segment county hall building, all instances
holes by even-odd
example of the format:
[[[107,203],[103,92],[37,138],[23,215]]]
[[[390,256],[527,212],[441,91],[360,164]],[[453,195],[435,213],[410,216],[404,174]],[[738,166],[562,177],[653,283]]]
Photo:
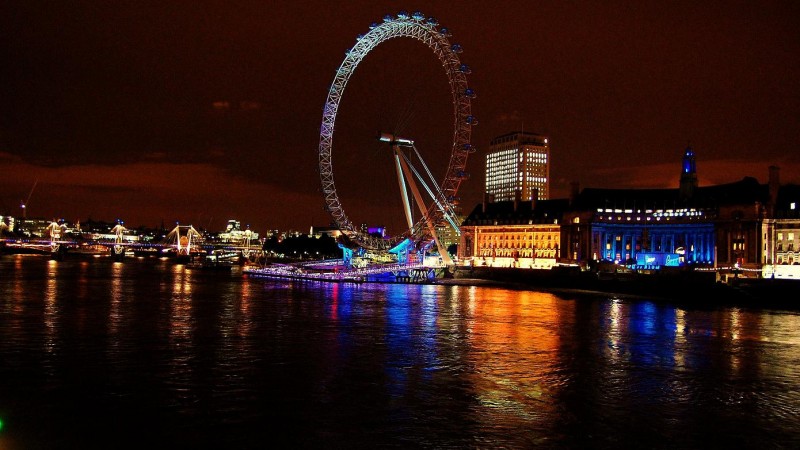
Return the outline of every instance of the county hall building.
[[[694,150],[690,147],[684,150],[679,187],[674,189],[616,189],[586,188],[581,191],[575,183],[569,199],[553,200],[523,200],[520,188],[512,200],[493,201],[490,194],[463,222],[459,256],[461,264],[477,266],[547,268],[557,264],[572,264],[591,269],[606,263],[642,270],[655,270],[671,266],[685,266],[765,273],[785,278],[800,277],[800,261],[797,242],[800,237],[800,218],[797,207],[800,191],[796,185],[780,186],[778,167],[770,167],[768,184],[762,184],[750,176],[733,183],[700,187],[698,183]]]

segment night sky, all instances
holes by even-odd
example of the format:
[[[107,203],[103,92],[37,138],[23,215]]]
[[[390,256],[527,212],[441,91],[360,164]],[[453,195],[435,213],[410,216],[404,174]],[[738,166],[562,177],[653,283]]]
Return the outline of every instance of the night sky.
[[[279,6],[264,1],[50,2],[12,1],[0,7],[0,214],[20,215],[20,201],[30,195],[28,217],[125,221],[127,225],[191,224],[217,231],[232,217],[258,231],[328,225],[318,174],[318,142],[322,108],[335,71],[358,36],[388,13],[419,10],[453,31],[451,42],[463,45],[462,61],[474,68],[468,84],[478,93],[471,108],[480,121],[473,133],[473,144],[485,151],[494,136],[521,129],[549,135],[552,155],[552,197],[566,197],[571,180],[585,187],[677,187],[681,155],[689,142],[696,151],[700,185],[733,182],[750,175],[765,183],[770,164],[780,166],[782,182],[800,182],[800,3],[795,1],[697,2],[436,1],[428,2],[350,1],[298,1]],[[447,79],[435,56],[422,43],[404,38],[383,43],[360,64],[344,94],[334,140],[334,175],[344,208],[355,223],[384,224],[396,232],[403,225],[396,180],[387,148],[374,140],[377,131],[395,131],[414,139],[434,173],[444,173],[452,135],[452,106]],[[480,151],[466,163],[473,176],[461,185],[460,193],[467,212],[482,198],[484,158]]]

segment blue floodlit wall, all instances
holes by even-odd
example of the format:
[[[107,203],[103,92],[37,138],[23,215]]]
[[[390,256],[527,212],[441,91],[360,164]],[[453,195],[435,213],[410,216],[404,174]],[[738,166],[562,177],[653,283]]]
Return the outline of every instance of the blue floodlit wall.
[[[712,264],[714,260],[715,236],[713,223],[661,224],[640,224],[636,223],[626,224],[592,223],[592,242],[593,256],[597,259],[623,263],[635,259],[636,265],[651,268],[687,264]],[[641,264],[648,261],[648,254],[652,264]],[[676,254],[680,262],[675,263]]]

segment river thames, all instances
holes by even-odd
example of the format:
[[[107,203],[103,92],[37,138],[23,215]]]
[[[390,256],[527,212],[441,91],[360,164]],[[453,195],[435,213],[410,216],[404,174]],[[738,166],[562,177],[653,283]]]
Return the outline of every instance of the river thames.
[[[704,448],[800,448],[800,314],[796,311],[718,307],[705,308],[601,295],[547,293],[494,287],[390,284],[333,284],[248,278],[238,268],[230,273],[205,272],[154,259],[113,262],[109,259],[50,261],[44,256],[1,256],[0,265],[0,449],[73,448],[410,448]]]

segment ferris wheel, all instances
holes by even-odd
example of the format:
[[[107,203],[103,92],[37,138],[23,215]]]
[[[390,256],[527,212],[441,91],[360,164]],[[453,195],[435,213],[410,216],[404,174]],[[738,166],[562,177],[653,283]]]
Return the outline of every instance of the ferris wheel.
[[[456,195],[460,183],[470,175],[464,170],[468,155],[476,151],[470,142],[472,126],[477,125],[477,120],[471,113],[471,101],[476,95],[468,86],[466,77],[471,71],[467,65],[461,63],[458,55],[462,52],[462,47],[449,41],[451,35],[448,29],[440,26],[434,17],[425,17],[420,11],[409,14],[402,11],[396,15],[386,15],[381,23],[372,23],[368,33],[359,36],[354,46],[347,51],[330,87],[323,112],[319,144],[319,168],[325,205],[339,229],[358,244],[368,249],[386,250],[407,237],[413,241],[436,240],[434,228],[448,223],[457,230],[458,225],[454,218],[454,206],[458,199]],[[388,239],[371,236],[355,226],[346,213],[340,201],[334,181],[332,158],[334,131],[337,112],[347,84],[358,65],[370,51],[382,43],[393,38],[412,38],[425,44],[438,58],[448,78],[453,102],[453,129],[451,153],[445,176],[441,181],[431,180],[431,186],[421,183],[431,198],[424,207],[419,194],[415,189],[414,195],[422,217],[413,223],[407,206],[408,230]],[[398,166],[398,180],[402,190],[405,184],[401,170],[409,177],[412,172],[419,176],[426,172],[430,179],[434,178],[422,162],[423,170],[408,166],[404,151],[416,151],[412,140],[401,138],[388,134],[383,134],[380,139],[393,145]]]

